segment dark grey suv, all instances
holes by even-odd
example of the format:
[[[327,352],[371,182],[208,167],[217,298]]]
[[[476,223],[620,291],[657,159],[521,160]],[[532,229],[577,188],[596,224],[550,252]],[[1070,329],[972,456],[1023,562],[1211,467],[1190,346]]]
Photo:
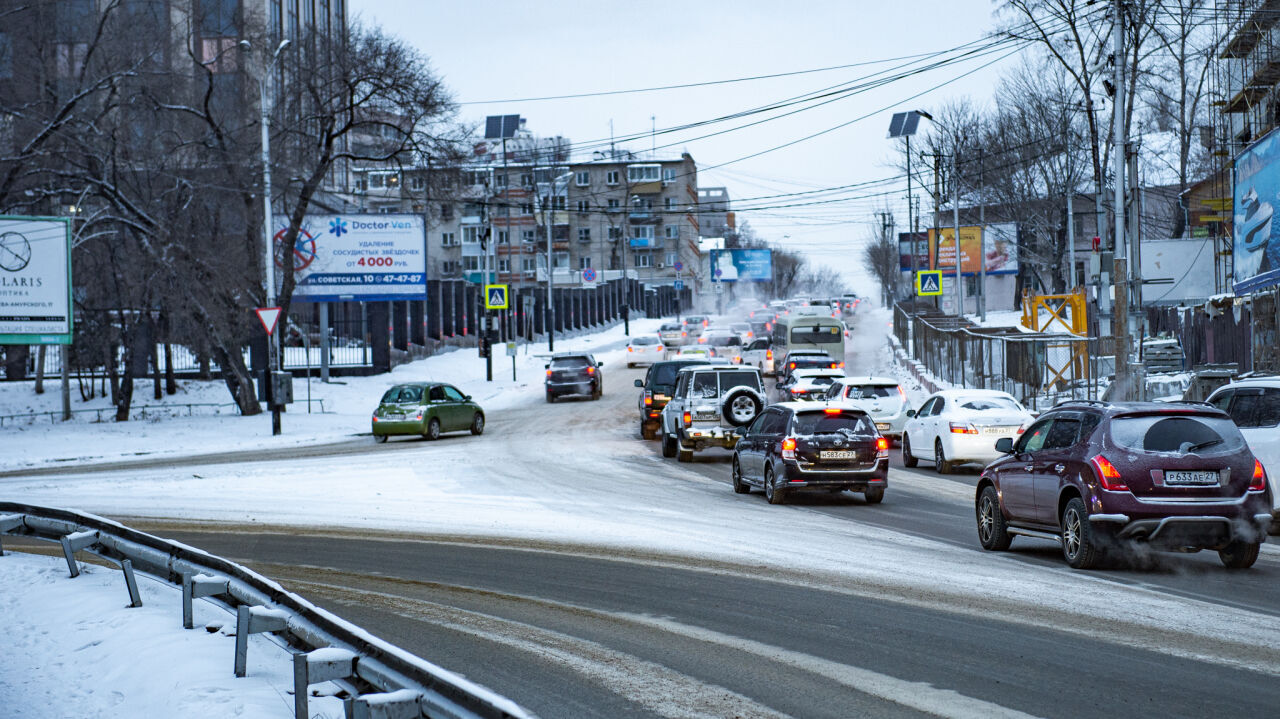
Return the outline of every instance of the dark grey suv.
[[[559,353],[552,356],[551,361],[545,365],[546,371],[545,386],[547,402],[554,403],[559,397],[569,395],[586,395],[595,400],[602,396],[603,378],[600,368],[603,364],[595,360],[593,355],[586,353]]]

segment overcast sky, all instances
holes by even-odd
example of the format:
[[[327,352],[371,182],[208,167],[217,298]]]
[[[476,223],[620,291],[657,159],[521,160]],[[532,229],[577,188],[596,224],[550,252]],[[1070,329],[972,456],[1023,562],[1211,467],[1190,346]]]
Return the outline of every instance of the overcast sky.
[[[904,1],[826,0],[780,3],[775,0],[614,2],[610,0],[476,3],[463,0],[350,0],[350,16],[381,25],[426,53],[461,105],[461,119],[477,123],[490,114],[520,114],[536,135],[562,135],[577,144],[610,138],[627,135],[712,119],[844,83],[917,60],[879,61],[942,51],[983,39],[996,26],[992,0],[912,0]],[[890,167],[896,143],[885,138],[892,111],[931,108],[964,94],[985,105],[1001,72],[1016,66],[1017,56],[978,69],[1009,51],[951,64],[782,118],[704,139],[696,138],[778,114],[760,114],[657,137],[657,145],[676,143],[668,152],[688,151],[698,163],[700,186],[727,186],[741,222],[747,221],[763,237],[805,252],[811,262],[831,265],[848,274],[852,288],[867,296],[877,293],[860,264],[861,248],[871,234],[876,211],[890,207],[904,230],[906,182],[758,201],[754,198],[881,180],[899,174]],[[855,64],[874,64],[778,78],[673,90],[543,101],[519,99],[713,81]],[[747,159],[743,158],[865,116],[869,117],[816,138]],[[626,146],[646,151],[655,140],[647,136]],[[761,206],[821,202],[798,208]]]

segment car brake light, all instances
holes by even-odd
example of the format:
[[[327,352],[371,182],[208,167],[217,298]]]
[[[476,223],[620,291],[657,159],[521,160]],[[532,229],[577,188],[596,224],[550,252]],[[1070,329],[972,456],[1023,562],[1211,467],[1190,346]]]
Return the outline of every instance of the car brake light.
[[[632,346],[628,346],[627,349],[628,352],[632,352],[634,351]]]
[[[664,351],[664,347],[661,344],[657,346],[656,351],[660,352],[663,351]]]
[[[771,350],[767,350],[766,353],[766,359],[769,360],[773,360],[773,354]]]
[[[840,414],[842,410],[838,408],[827,408],[823,410],[825,414],[831,414],[833,415]]]
[[[653,397],[651,391],[645,391],[644,396],[644,404],[647,406],[651,406],[653,403]]]
[[[592,375],[594,375],[595,371],[595,367],[587,367],[587,374]]]
[[[785,459],[795,459],[795,451],[797,444],[795,438],[786,438],[782,441],[781,448],[781,456]]]
[[[692,422],[692,417],[691,412],[685,411],[682,416],[682,420],[685,426],[690,426]]]
[[[952,433],[963,434],[979,434],[978,430],[972,424],[958,423],[953,422],[949,424],[951,434]]]
[[[1020,426],[1019,426],[1016,433],[1020,435],[1024,433],[1026,428],[1025,424]]]
[[[802,388],[793,388],[789,391],[793,394],[799,394],[803,392]]]
[[[1255,458],[1255,464],[1252,479],[1248,487],[1248,491],[1255,492],[1261,492],[1266,490],[1266,473],[1264,468],[1260,461]]]
[[[896,388],[899,393],[901,399],[902,399],[905,403],[906,399],[905,393],[901,386],[900,385]]]
[[[879,437],[876,441],[876,449],[879,451],[887,451],[889,448],[889,440],[884,437]]]
[[[375,414],[374,416],[373,414],[372,421],[375,423],[379,421],[379,419],[377,415]]]
[[[789,369],[795,369],[796,367],[796,363],[792,362],[793,363],[789,363]]]
[[[1102,455],[1097,455],[1090,459],[1098,474],[1103,489],[1110,491],[1127,491],[1128,487],[1121,480],[1121,476],[1117,469]]]
[[[682,331],[681,334],[682,337],[687,337],[687,332]]]
[[[546,375],[547,377],[551,377],[552,375],[552,370],[548,369],[547,371],[546,369]]]

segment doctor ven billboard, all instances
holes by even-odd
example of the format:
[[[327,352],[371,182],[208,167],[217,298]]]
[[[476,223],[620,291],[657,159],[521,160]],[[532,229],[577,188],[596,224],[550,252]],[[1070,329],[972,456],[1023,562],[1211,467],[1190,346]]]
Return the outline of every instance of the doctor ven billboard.
[[[67,218],[41,217],[0,217],[0,344],[72,344],[73,320],[71,290],[71,243],[70,224]]]
[[[771,249],[730,249],[728,250],[710,250],[711,272],[713,282],[771,282],[773,278]]]
[[[425,230],[421,216],[404,214],[357,214],[353,215],[309,215],[304,223],[292,253],[297,282],[294,301],[348,301],[425,300],[426,296]],[[277,242],[282,240],[285,231],[279,230],[276,235]]]
[[[1234,291],[1238,296],[1280,283],[1280,224],[1273,221],[1275,207],[1280,197],[1280,133],[1272,131],[1237,157],[1234,168],[1233,225]]]

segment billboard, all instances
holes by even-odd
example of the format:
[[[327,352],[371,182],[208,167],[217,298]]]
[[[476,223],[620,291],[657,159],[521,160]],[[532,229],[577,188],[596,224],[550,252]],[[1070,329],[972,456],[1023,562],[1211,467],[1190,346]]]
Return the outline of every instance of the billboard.
[[[977,275],[982,268],[981,259],[985,254],[985,274],[1015,274],[1018,270],[1017,233],[1016,223],[995,223],[986,226],[985,236],[980,226],[960,226],[961,271],[966,275]],[[955,272],[955,233],[953,228],[941,228],[941,242],[936,241],[933,228],[928,231],[929,267],[940,269],[953,276]],[[979,254],[979,246],[983,247],[983,253]]]
[[[0,344],[71,344],[73,332],[73,314],[71,274],[71,234],[69,218],[0,216]]]
[[[1280,134],[1273,131],[1248,148],[1237,157],[1234,165],[1233,232],[1234,291],[1238,296],[1280,283],[1280,223],[1273,222],[1275,206],[1280,196]]]
[[[727,250],[711,250],[710,259],[711,278],[713,282],[773,282],[772,254],[770,249],[729,249]]]
[[[928,243],[928,237],[926,233],[905,233],[898,233],[899,253],[899,269],[903,272],[909,272],[913,270],[912,257],[913,250],[916,255],[915,269],[928,269],[929,265]]]
[[[421,215],[399,214],[356,214],[352,215],[307,215],[291,254],[296,278],[295,301],[349,301],[426,300],[426,262],[424,225]],[[280,229],[275,235],[277,243],[283,240],[284,230]]]

